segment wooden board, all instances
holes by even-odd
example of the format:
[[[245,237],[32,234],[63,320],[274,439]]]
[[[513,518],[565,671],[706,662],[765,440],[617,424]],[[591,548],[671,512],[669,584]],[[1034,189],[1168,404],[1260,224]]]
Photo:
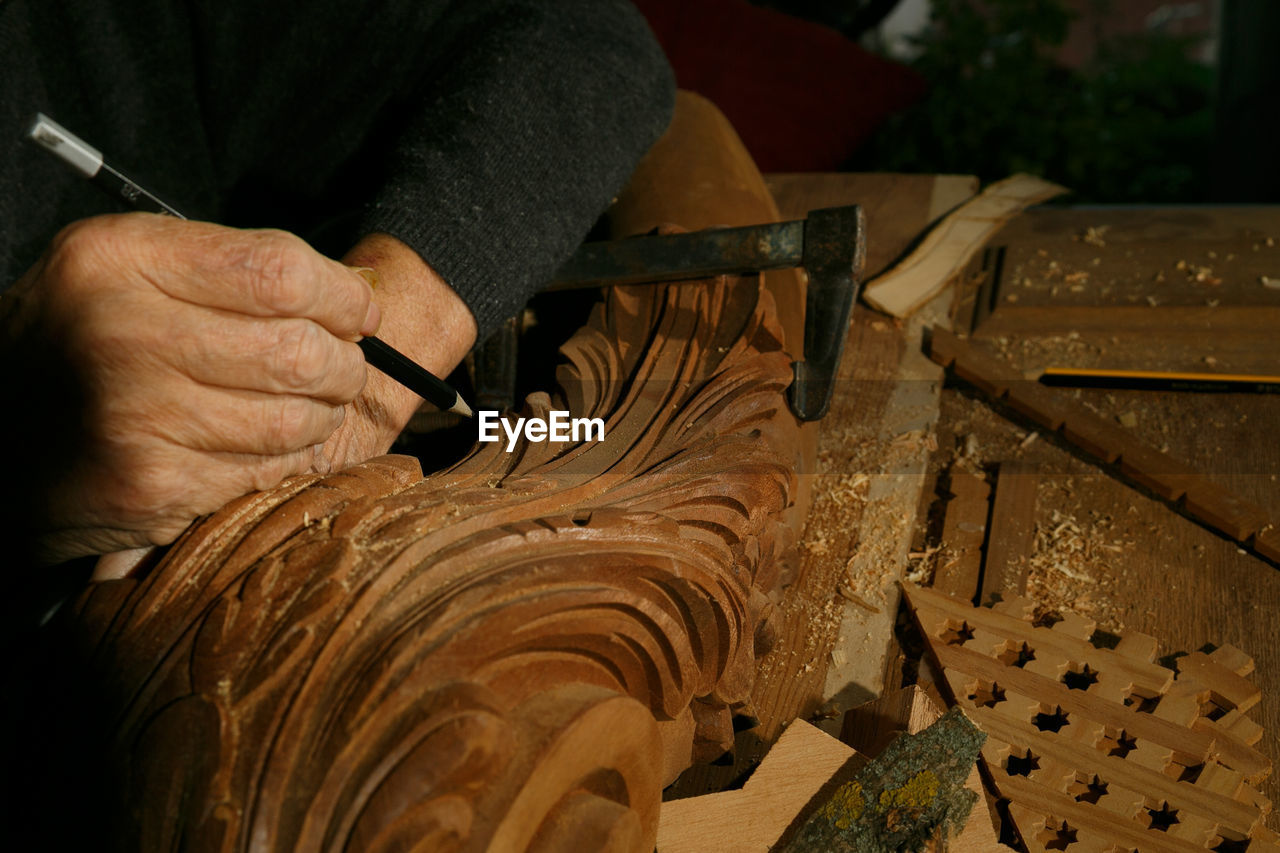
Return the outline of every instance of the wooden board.
[[[987,526],[990,513],[990,487],[982,476],[954,468],[950,477],[950,499],[946,502],[940,553],[934,575],[934,587],[963,598],[973,598],[978,591],[982,575],[983,547],[987,537]]]
[[[1032,464],[1017,460],[999,462],[997,470],[995,491],[978,603],[987,605],[994,599],[1022,595],[1025,591],[1028,564],[1034,549],[1034,527],[1038,481]]]
[[[1007,248],[996,300],[998,308],[1054,307],[1108,308],[1117,306],[1202,308],[1246,305],[1280,312],[1280,286],[1266,286],[1264,279],[1280,281],[1280,215],[1274,207],[1230,207],[1208,206],[1196,208],[1144,207],[1078,207],[1033,209],[1012,223],[991,242]]]
[[[1096,624],[1070,612],[1049,628],[1032,625],[1033,601],[1015,598],[984,609],[927,588],[909,586],[906,596],[932,656],[943,671],[951,696],[989,736],[982,755],[1000,795],[1011,801],[1010,813],[1028,849],[1108,850],[1113,847],[1192,852],[1251,837],[1250,851],[1275,851],[1263,821],[1271,805],[1254,787],[1272,770],[1270,760],[1253,748],[1263,731],[1244,715],[1261,694],[1244,676],[1253,671],[1252,659],[1229,645],[1208,654],[1196,652],[1180,661],[1177,673],[1155,663],[1156,639],[1137,632],[1124,632],[1113,649],[1090,643]]]
[[[813,485],[813,500],[797,563],[771,621],[776,632],[772,651],[762,659],[751,707],[760,725],[738,734],[732,764],[720,767],[694,767],[664,794],[669,799],[719,791],[759,762],[787,723],[795,718],[816,719],[826,715],[827,679],[833,655],[857,669],[843,681],[860,681],[868,686],[846,700],[841,710],[877,695],[897,605],[896,579],[900,576],[922,479],[899,475],[884,463],[923,465],[937,401],[937,373],[927,381],[898,382],[905,361],[920,376],[934,369],[895,324],[859,305],[854,311],[830,414],[820,423],[817,468],[800,474]],[[803,217],[812,208],[854,203],[862,205],[868,220],[868,272],[881,268],[903,253],[929,222],[965,200],[976,188],[976,179],[963,176],[841,174],[765,176],[783,218]],[[923,400],[903,400],[898,394],[904,389],[923,392]],[[876,572],[864,571],[863,564],[875,565]]]

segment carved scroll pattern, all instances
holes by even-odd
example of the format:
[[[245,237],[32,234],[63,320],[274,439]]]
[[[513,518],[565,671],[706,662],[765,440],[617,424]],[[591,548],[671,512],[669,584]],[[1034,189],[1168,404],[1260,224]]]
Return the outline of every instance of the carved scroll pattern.
[[[141,849],[407,850],[652,849],[663,777],[688,764],[695,727],[705,748],[723,738],[730,710],[747,700],[779,554],[792,543],[779,515],[792,499],[796,476],[783,461],[796,428],[782,397],[791,373],[768,295],[755,280],[721,280],[661,288],[615,289],[564,349],[558,392],[531,394],[523,413],[543,416],[553,408],[606,419],[606,440],[575,445],[525,442],[508,454],[502,442],[482,445],[455,467],[423,478],[414,459],[387,456],[335,475],[295,477],[273,490],[244,497],[192,527],[147,577],[98,585],[81,598],[76,616],[97,668],[112,675],[115,752],[123,764],[133,832]]]

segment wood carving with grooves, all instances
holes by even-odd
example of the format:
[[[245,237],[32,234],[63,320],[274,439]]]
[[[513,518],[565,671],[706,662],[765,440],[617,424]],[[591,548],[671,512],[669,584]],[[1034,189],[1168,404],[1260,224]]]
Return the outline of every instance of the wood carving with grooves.
[[[606,420],[606,440],[575,445],[525,442],[508,454],[503,442],[482,444],[453,468],[423,477],[416,460],[389,455],[331,476],[303,476],[233,502],[188,530],[149,575],[91,586],[61,629],[78,644],[81,682],[109,684],[88,706],[107,729],[101,797],[120,796],[114,837],[122,850],[653,850],[661,788],[693,760],[716,758],[731,735],[730,714],[747,701],[764,639],[779,555],[793,540],[781,519],[797,487],[791,460],[797,427],[782,394],[792,375],[769,293],[753,278],[613,290],[564,348],[558,391],[529,395],[523,414],[545,417],[552,408]]]
[[[1142,442],[1129,431],[1109,421],[1064,394],[1023,377],[1016,369],[967,341],[935,327],[930,344],[930,357],[996,402],[1002,402],[1049,432],[1060,432],[1065,439],[1103,463],[1116,465],[1124,476],[1172,503],[1180,502],[1190,516],[1275,563],[1280,563],[1280,530],[1264,509],[1238,496],[1178,460]]]
[[[1156,639],[1136,632],[1123,633],[1114,648],[1093,644],[1094,622],[1070,611],[1049,628],[1031,623],[1032,601],[1015,597],[987,609],[927,588],[906,585],[905,594],[931,655],[944,674],[952,698],[988,736],[982,757],[999,796],[1010,801],[1009,813],[1028,850],[1108,851],[1113,850],[1192,851],[1248,850],[1252,853],[1278,852],[1277,837],[1263,823],[1272,806],[1256,789],[1271,770],[1271,762],[1254,748],[1264,731],[1244,714],[1260,699],[1260,692],[1246,677],[1253,669],[1253,659],[1230,645],[1177,658],[1177,672],[1156,663]]]

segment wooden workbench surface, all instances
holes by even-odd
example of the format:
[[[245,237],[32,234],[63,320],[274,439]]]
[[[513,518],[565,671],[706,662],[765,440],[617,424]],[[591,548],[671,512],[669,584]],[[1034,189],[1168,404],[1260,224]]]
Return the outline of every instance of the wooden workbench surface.
[[[936,416],[941,373],[915,348],[907,347],[907,335],[898,323],[860,305],[855,307],[831,409],[820,425],[817,469],[800,473],[812,482],[812,502],[793,577],[778,605],[776,644],[761,663],[754,695],[754,711],[761,724],[739,734],[731,765],[692,768],[665,794],[670,799],[721,790],[755,766],[786,725],[796,717],[839,723],[833,711],[874,697],[880,690],[898,604],[897,580],[904,566],[924,474],[925,446]],[[908,248],[929,223],[973,195],[978,181],[968,176],[841,174],[769,176],[767,181],[784,219],[803,218],[812,209],[854,203],[864,206],[868,238],[864,279],[881,271]],[[929,377],[925,382],[899,380],[916,373]]]
[[[1280,351],[1275,332],[1280,315],[1280,291],[1267,285],[1280,275],[1280,207],[1181,209],[1044,209],[1029,211],[999,234],[991,246],[1005,249],[999,275],[970,278],[960,296],[957,329],[1026,374],[1052,365],[1280,374]],[[1263,699],[1251,715],[1267,732],[1258,748],[1275,760],[1280,721],[1280,570],[1149,493],[1137,489],[1056,437],[1047,438],[1034,426],[957,381],[944,388],[932,473],[943,483],[958,470],[993,475],[1000,462],[1019,461],[1035,482],[1035,541],[1027,592],[1047,606],[1072,609],[1097,620],[1102,630],[1137,630],[1159,638],[1162,654],[1193,651],[1207,644],[1231,643],[1255,658]],[[1218,394],[1087,389],[1062,391],[1280,519],[1280,395]],[[1274,801],[1280,792],[1274,775],[1262,789]]]
[[[927,555],[941,533],[941,507],[951,472],[968,471],[991,479],[999,462],[1024,461],[1036,499],[1029,590],[1047,606],[1073,608],[1096,619],[1103,630],[1133,629],[1159,637],[1163,654],[1195,650],[1209,643],[1232,643],[1255,657],[1263,701],[1251,714],[1268,732],[1259,748],[1276,760],[1275,733],[1280,731],[1280,571],[1052,438],[955,382],[904,415],[902,385],[929,386],[928,374],[903,371],[917,353],[920,321],[900,323],[859,306],[850,331],[840,387],[845,397],[823,424],[813,506],[795,581],[780,604],[778,648],[762,664],[754,709],[762,725],[741,734],[732,766],[691,770],[667,795],[683,796],[721,788],[747,773],[787,721],[797,716],[821,719],[863,698],[848,690],[834,699],[829,673],[850,657],[859,658],[867,697],[879,689],[878,677],[892,643],[893,580],[905,572],[925,574],[933,568]],[[934,316],[1024,371],[1055,364],[1280,373],[1280,346],[1274,340],[1280,306],[1280,208],[1145,209],[1047,208],[1025,213],[996,236],[986,275],[975,273],[958,286],[951,318]],[[1067,391],[1090,407],[1129,426],[1143,440],[1196,467],[1280,519],[1280,395],[1185,395],[1130,391]],[[951,176],[842,175],[838,176],[773,176],[769,181],[784,218],[832,204],[860,202],[868,211],[868,276],[878,272],[908,247],[930,221],[974,192],[973,180]],[[882,543],[896,541],[905,523],[913,558]],[[912,459],[928,460],[925,477],[908,476]],[[1274,778],[1263,789],[1274,801],[1280,790]],[[868,565],[884,565],[882,573],[866,577]],[[900,506],[914,496],[910,513]]]

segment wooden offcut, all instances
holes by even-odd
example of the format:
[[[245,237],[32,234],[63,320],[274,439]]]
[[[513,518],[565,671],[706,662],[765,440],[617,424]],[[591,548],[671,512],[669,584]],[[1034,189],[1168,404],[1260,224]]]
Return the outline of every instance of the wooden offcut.
[[[942,545],[934,575],[934,584],[937,588],[964,598],[972,598],[978,592],[983,564],[983,549],[987,534],[990,488],[983,477],[955,468],[950,475],[950,498],[946,504],[942,537]]]
[[[864,298],[872,307],[896,317],[907,317],[926,303],[962,271],[976,252],[1008,221],[1027,207],[1068,192],[1066,188],[1030,175],[1018,174],[989,186],[976,197],[949,214],[929,232],[919,246],[904,259],[864,288]]]
[[[866,762],[854,749],[802,720],[796,720],[788,727],[741,789],[670,801],[663,804],[657,835],[657,853],[766,853],[776,844],[800,813],[842,769],[852,772]]]
[[[1035,521],[1038,480],[1034,465],[1014,460],[998,464],[995,489],[978,603],[990,603],[993,599],[1025,594],[1029,562],[1034,553]]]

